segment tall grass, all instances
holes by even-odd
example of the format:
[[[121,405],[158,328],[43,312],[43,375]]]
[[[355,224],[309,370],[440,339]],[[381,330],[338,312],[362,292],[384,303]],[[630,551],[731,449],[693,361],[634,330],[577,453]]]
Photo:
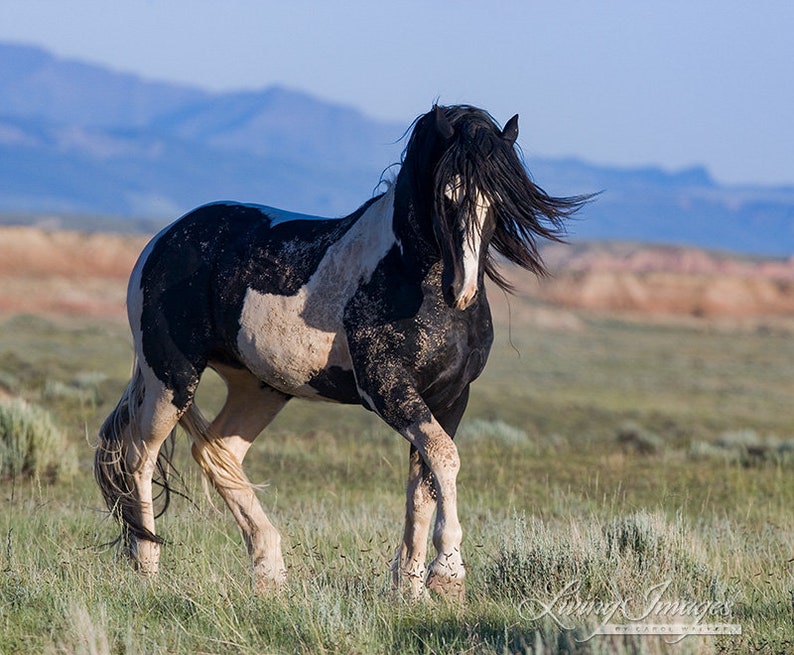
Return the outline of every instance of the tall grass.
[[[45,406],[77,457],[80,475],[43,485],[43,475],[0,481],[0,653],[533,653],[785,653],[794,651],[794,551],[792,461],[776,456],[749,463],[740,458],[696,454],[699,442],[721,451],[749,451],[758,440],[777,453],[792,435],[794,380],[787,357],[794,357],[794,339],[778,333],[727,335],[704,330],[590,321],[577,333],[513,329],[513,342],[522,354],[520,361],[501,336],[484,378],[478,382],[458,438],[462,462],[459,496],[469,597],[462,607],[434,601],[412,605],[392,593],[388,568],[401,532],[408,446],[370,414],[357,409],[295,402],[253,446],[246,463],[252,480],[268,483],[259,498],[282,535],[289,578],[284,592],[274,597],[254,597],[243,542],[230,516],[217,500],[209,504],[183,438],[175,458],[185,486],[157,527],[167,540],[159,579],[140,578],[110,545],[118,530],[107,517],[90,474],[93,436],[127,381],[130,351],[126,326],[58,324],[20,316],[0,328],[0,383]],[[638,599],[669,580],[668,597],[731,603],[728,622],[742,625],[741,637],[689,637],[674,646],[657,637],[587,637],[592,615],[564,629],[548,616],[538,617],[531,599],[547,600],[576,581],[581,600],[618,597]],[[201,402],[210,412],[219,405],[220,387],[210,380]]]
[[[156,582],[140,577],[112,552],[101,552],[98,546],[106,530],[91,513],[63,513],[63,506],[31,485],[12,508],[16,523],[0,581],[0,652],[171,653],[283,653],[506,653],[663,653],[745,652],[750,641],[734,643],[724,638],[688,638],[673,650],[656,637],[588,637],[590,624],[576,618],[570,630],[539,614],[531,599],[547,600],[579,579],[583,598],[637,598],[666,580],[674,581],[665,597],[734,602],[730,620],[768,635],[790,618],[772,599],[786,587],[775,581],[773,589],[754,599],[746,582],[728,564],[715,559],[723,527],[712,521],[698,525],[658,512],[607,511],[595,518],[560,505],[558,519],[493,511],[470,525],[466,555],[470,574],[468,602],[460,608],[437,601],[412,606],[392,592],[387,568],[399,530],[400,502],[350,504],[335,498],[283,504],[275,514],[283,532],[290,579],[281,595],[254,597],[236,527],[198,495],[164,523],[172,539],[164,552],[163,572]],[[48,511],[30,511],[44,501],[57,505]],[[751,551],[739,557],[746,564],[763,551]]]

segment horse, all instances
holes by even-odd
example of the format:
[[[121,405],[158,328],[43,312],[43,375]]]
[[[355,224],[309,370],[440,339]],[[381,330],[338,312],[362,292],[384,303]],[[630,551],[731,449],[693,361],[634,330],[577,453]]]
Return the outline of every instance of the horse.
[[[344,218],[320,218],[255,204],[216,202],[194,209],[161,231],[146,245],[129,278],[127,309],[134,345],[133,374],[119,401],[98,432],[94,474],[108,509],[121,525],[121,541],[138,571],[156,575],[163,538],[156,533],[153,483],[163,486],[168,507],[171,437],[180,424],[192,440],[192,456],[235,516],[250,558],[256,592],[280,589],[286,577],[280,534],[267,517],[241,464],[253,442],[291,398],[356,404],[370,410],[410,443],[403,536],[391,568],[396,587],[416,599],[432,591],[445,598],[464,598],[466,568],[461,551],[462,531],[457,512],[456,479],[461,463],[454,438],[468,401],[470,385],[483,371],[493,339],[492,321],[484,285],[486,276],[505,291],[513,288],[497,267],[505,260],[540,276],[546,273],[539,249],[539,239],[562,241],[566,220],[588,200],[589,196],[552,197],[531,180],[517,150],[518,114],[501,127],[490,114],[473,106],[435,106],[412,123],[397,175],[385,189]],[[210,423],[193,401],[205,368],[216,370],[228,389],[224,406]],[[432,542],[436,557],[426,566],[429,529],[435,511]]]

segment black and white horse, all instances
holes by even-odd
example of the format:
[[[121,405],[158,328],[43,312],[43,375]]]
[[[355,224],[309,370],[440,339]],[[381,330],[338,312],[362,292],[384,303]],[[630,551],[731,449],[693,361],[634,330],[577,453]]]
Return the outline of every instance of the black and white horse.
[[[540,275],[545,271],[535,243],[538,237],[559,240],[563,220],[588,199],[551,197],[530,180],[514,148],[518,132],[516,115],[501,130],[487,112],[468,106],[436,107],[416,120],[393,185],[345,218],[331,219],[306,216],[259,205],[221,202],[199,207],[163,230],[146,246],[131,275],[127,302],[136,358],[132,378],[117,406],[100,429],[94,472],[109,509],[119,518],[130,556],[143,572],[157,572],[161,539],[155,532],[153,476],[167,489],[168,462],[160,448],[179,423],[193,439],[192,454],[237,519],[253,565],[258,590],[280,586],[286,574],[277,531],[267,518],[241,465],[255,438],[292,397],[364,405],[405,438],[410,444],[404,536],[393,565],[394,581],[416,598],[428,587],[450,598],[463,596],[465,569],[460,549],[462,534],[457,512],[456,477],[461,463],[453,439],[467,403],[470,385],[485,366],[494,333],[483,280],[486,275],[504,289],[510,286],[496,268],[498,256]],[[209,366],[222,377],[229,391],[224,407],[209,424],[193,403],[202,372]],[[436,514],[432,540],[437,556],[426,569],[428,533],[434,510]]]

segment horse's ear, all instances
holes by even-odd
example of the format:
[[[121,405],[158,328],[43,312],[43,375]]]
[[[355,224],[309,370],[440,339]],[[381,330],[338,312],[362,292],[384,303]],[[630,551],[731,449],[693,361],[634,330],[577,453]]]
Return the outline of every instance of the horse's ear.
[[[515,143],[518,135],[518,113],[509,119],[501,133],[501,137],[511,146]]]
[[[438,105],[434,105],[434,115],[437,130],[444,140],[449,140],[454,135],[454,129],[442,110]]]

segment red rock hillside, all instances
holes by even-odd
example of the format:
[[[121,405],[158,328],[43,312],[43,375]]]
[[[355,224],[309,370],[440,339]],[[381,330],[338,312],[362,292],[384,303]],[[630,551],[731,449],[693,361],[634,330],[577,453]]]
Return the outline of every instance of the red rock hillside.
[[[654,316],[680,316],[748,318],[794,316],[794,259],[780,260],[739,257],[680,247],[656,247],[614,243],[569,246],[553,244],[543,251],[553,275],[541,282],[519,270],[510,275],[517,287],[519,297],[524,296],[530,303],[511,302],[514,320],[528,313],[544,313],[538,303],[557,307]],[[26,227],[0,227],[0,314],[26,313],[123,318],[127,278],[148,237],[44,230]],[[495,309],[505,303],[501,293],[495,290],[489,294]]]

